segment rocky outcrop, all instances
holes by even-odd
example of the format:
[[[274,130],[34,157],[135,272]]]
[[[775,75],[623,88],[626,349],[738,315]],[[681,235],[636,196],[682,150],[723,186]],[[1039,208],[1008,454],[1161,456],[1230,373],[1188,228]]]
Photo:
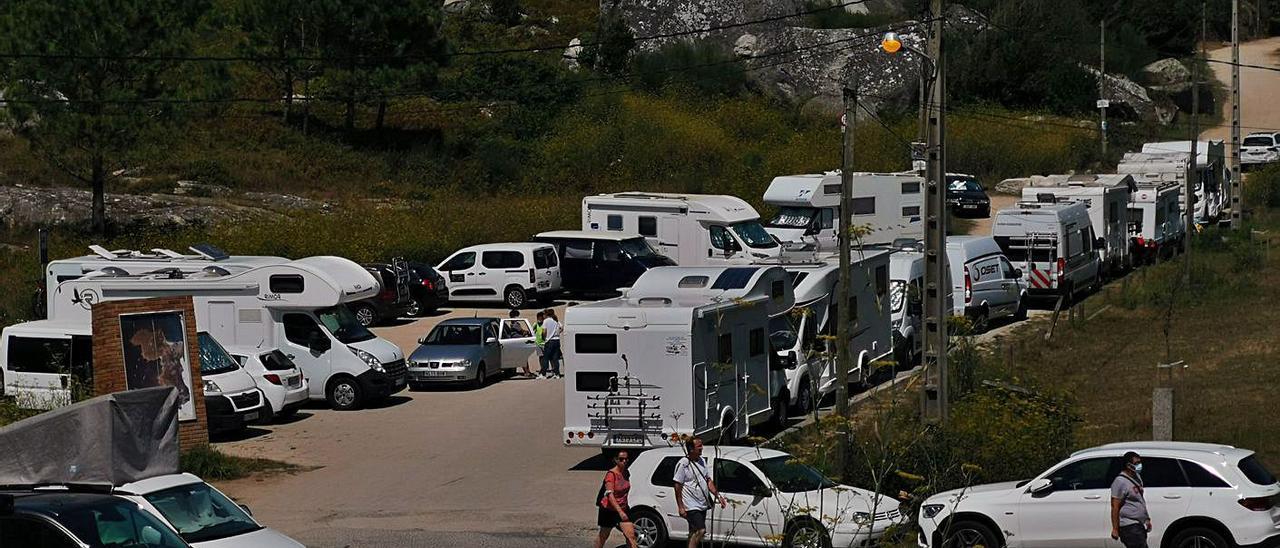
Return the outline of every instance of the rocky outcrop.
[[[1144,83],[1154,90],[1172,94],[1180,93],[1189,89],[1191,85],[1191,71],[1180,60],[1168,58],[1159,60],[1148,65],[1142,69],[1142,76]]]
[[[285,219],[290,212],[305,210],[328,210],[327,204],[295,196],[263,193],[243,193],[238,195],[247,205],[225,199],[232,191],[224,187],[187,181],[177,183],[173,194],[107,194],[106,199],[107,216],[115,223],[125,225],[181,226],[245,221],[259,219]],[[64,225],[87,225],[90,219],[92,194],[88,189],[15,186],[0,186],[0,223],[10,228]]]
[[[1131,110],[1134,117],[1145,121],[1158,123],[1164,125],[1171,123],[1177,111],[1176,106],[1162,97],[1153,97],[1146,88],[1124,76],[1110,73],[1103,75],[1094,67],[1086,65],[1079,66],[1096,78],[1105,78],[1104,87],[1105,91],[1104,96],[1111,104],[1111,108],[1122,108]]]

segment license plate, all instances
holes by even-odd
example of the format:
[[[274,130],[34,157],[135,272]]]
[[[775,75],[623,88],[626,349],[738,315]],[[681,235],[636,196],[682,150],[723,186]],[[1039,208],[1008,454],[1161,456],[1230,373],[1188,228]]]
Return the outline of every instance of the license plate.
[[[613,444],[617,445],[621,444],[626,445],[644,445],[646,441],[646,437],[641,434],[614,434],[610,439]]]
[[[536,286],[540,289],[544,289],[549,287],[551,282],[547,281],[539,281]]]
[[[962,208],[967,209],[976,209],[978,206],[974,204],[966,204],[962,206]]]
[[[251,421],[257,420],[260,416],[258,412],[251,412],[253,413],[248,413],[244,415],[244,419],[246,422]]]
[[[426,372],[418,372],[413,375],[417,378],[421,378],[442,377],[446,376],[447,372],[435,371],[428,371]]]

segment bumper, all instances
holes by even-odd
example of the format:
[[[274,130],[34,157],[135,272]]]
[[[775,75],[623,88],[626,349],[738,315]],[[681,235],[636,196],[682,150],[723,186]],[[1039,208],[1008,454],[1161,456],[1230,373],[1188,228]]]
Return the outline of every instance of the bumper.
[[[371,369],[355,377],[362,391],[371,399],[382,399],[405,389],[407,385],[405,373],[401,372],[397,375],[379,372]]]
[[[467,367],[437,368],[410,368],[407,372],[408,382],[415,385],[428,384],[465,382],[474,380],[477,375],[477,370],[474,365]]]
[[[255,407],[237,410],[233,405],[231,400],[225,395],[205,395],[205,406],[208,432],[215,433],[232,432],[242,430],[251,424],[257,424],[267,419],[266,412],[261,399]]]
[[[593,431],[589,428],[564,428],[561,442],[566,447],[594,447],[620,449],[645,449],[673,447],[679,444],[678,437],[675,442],[665,434],[661,433],[653,434],[634,431],[612,432],[603,432]],[[675,435],[684,437],[691,436],[692,432],[675,433]]]

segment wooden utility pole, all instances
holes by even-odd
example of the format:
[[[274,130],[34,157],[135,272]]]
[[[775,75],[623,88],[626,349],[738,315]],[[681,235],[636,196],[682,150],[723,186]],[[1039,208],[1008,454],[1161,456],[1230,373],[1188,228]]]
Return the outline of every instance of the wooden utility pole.
[[[841,195],[839,213],[839,281],[837,292],[836,389],[836,414],[841,420],[848,416],[848,390],[850,362],[850,347],[852,328],[850,321],[852,313],[849,296],[852,282],[851,263],[851,253],[853,229],[852,214],[854,137],[857,102],[857,91],[846,87],[843,91],[844,109],[842,120],[843,124],[841,178]],[[844,477],[845,456],[848,450],[848,433],[842,430],[837,433],[837,441],[833,463],[838,477]]]
[[[948,339],[946,322],[948,315],[946,294],[951,290],[947,280],[946,235],[947,231],[945,145],[945,69],[943,44],[944,26],[944,0],[931,0],[932,29],[927,51],[934,67],[929,101],[926,135],[926,192],[924,205],[925,283],[923,299],[924,335],[922,418],[929,423],[941,423],[946,421],[948,412],[948,392],[947,353]]]
[[[1201,53],[1194,58],[1192,69],[1192,101],[1190,130],[1191,134],[1190,150],[1185,187],[1185,232],[1183,245],[1184,257],[1184,282],[1189,284],[1191,279],[1192,259],[1192,241],[1195,231],[1195,211],[1197,206],[1196,201],[1195,188],[1199,180],[1198,157],[1199,124],[1200,110],[1199,91],[1201,83],[1200,67],[1204,62],[1203,49]],[[1202,2],[1202,34],[1200,38],[1200,44],[1203,48],[1206,3]]]
[[[1108,146],[1107,127],[1107,114],[1108,102],[1106,94],[1106,34],[1105,15],[1100,21],[1100,62],[1099,85],[1099,98],[1098,105],[1100,112],[1100,131],[1101,153],[1105,160]]]
[[[1230,101],[1232,106],[1230,168],[1231,179],[1230,186],[1230,196],[1231,214],[1230,225],[1232,229],[1238,229],[1242,227],[1243,191],[1240,151],[1241,147],[1240,65],[1239,37],[1239,0],[1232,0],[1232,56]]]

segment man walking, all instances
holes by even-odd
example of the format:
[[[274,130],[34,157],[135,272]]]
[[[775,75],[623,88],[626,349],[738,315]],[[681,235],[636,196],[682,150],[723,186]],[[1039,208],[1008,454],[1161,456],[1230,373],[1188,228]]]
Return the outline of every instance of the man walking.
[[[688,548],[696,548],[706,533],[706,513],[710,507],[709,498],[714,496],[723,510],[727,502],[718,492],[708,470],[706,460],[702,457],[703,441],[699,438],[695,437],[686,441],[685,446],[688,455],[677,462],[673,476],[676,501],[679,515],[687,520],[689,533]]]
[[[561,327],[558,321],[557,315],[553,309],[548,309],[544,312],[546,316],[542,323],[545,342],[544,355],[550,371],[546,377],[551,378],[562,377],[560,369],[560,360],[562,356],[561,352],[560,335]]]
[[[1111,522],[1112,526],[1111,537],[1119,541],[1127,548],[1147,548],[1147,537],[1152,528],[1145,500],[1143,482],[1140,475],[1142,470],[1142,458],[1135,452],[1130,451],[1123,456],[1124,466],[1121,472],[1111,484]]]

